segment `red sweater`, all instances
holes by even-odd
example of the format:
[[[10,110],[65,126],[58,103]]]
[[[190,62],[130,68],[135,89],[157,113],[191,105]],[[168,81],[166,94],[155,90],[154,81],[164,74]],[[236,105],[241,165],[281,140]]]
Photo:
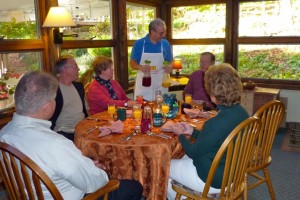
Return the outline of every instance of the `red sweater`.
[[[113,103],[118,107],[123,107],[124,105],[130,98],[127,97],[126,94],[118,82],[114,80],[111,80],[111,84],[113,89],[115,93],[118,98],[118,100],[113,100],[110,96],[108,89],[95,80],[93,80],[90,84],[88,90],[87,98],[91,115],[96,114],[107,110],[107,106],[109,103]]]

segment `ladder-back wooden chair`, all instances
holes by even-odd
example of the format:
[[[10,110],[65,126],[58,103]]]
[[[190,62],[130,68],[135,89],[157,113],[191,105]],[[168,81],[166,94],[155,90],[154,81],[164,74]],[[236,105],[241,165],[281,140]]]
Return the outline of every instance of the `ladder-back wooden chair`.
[[[176,192],[176,200],[179,200],[182,195],[189,197],[186,199],[193,199],[197,200],[218,198],[219,199],[237,199],[243,196],[245,200],[247,199],[247,174],[246,172],[250,155],[261,128],[261,122],[258,118],[254,117],[250,117],[244,121],[239,124],[228,136],[221,146],[216,155],[213,161],[206,180],[203,192],[196,192],[180,184],[173,180],[172,187]],[[226,160],[222,182],[220,194],[213,194],[209,193],[209,190],[215,173],[220,161],[223,156],[226,156]]]
[[[9,198],[13,200],[21,200],[28,199],[32,200],[37,199],[42,200],[44,199],[44,195],[42,191],[41,183],[43,183],[50,193],[55,200],[63,200],[63,198],[59,191],[52,181],[48,176],[37,164],[24,154],[20,151],[14,147],[6,143],[0,142],[0,152],[1,150],[0,159],[0,174],[4,182],[5,187],[9,195]],[[106,200],[109,192],[114,190],[119,187],[119,180],[110,180],[105,186],[99,189],[93,193],[86,195],[83,199],[87,200],[96,199],[99,197],[104,196]]]
[[[261,133],[258,138],[252,157],[250,157],[250,163],[248,169],[248,175],[255,177],[257,181],[253,183],[248,185],[248,189],[252,189],[259,185],[263,183],[267,183],[271,198],[274,200],[276,199],[275,193],[273,189],[268,167],[271,162],[271,151],[273,144],[275,136],[278,130],[285,113],[285,107],[283,103],[277,100],[273,100],[260,107],[254,114],[253,116],[260,118],[262,122],[262,126]],[[256,172],[263,170],[263,176],[256,173]]]

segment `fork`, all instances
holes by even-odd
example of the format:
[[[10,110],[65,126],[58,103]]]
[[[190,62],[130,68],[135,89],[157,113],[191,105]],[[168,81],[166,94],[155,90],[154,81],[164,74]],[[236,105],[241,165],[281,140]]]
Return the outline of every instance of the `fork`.
[[[161,135],[155,134],[149,131],[147,131],[146,134],[150,136],[154,136],[166,139],[170,139],[172,137],[165,135]]]
[[[86,130],[86,134],[88,134],[99,128],[99,126],[95,126],[93,127],[92,127]]]

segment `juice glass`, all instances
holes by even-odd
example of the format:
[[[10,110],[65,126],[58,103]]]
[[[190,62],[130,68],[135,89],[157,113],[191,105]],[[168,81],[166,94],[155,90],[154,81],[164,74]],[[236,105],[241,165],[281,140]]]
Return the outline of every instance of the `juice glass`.
[[[164,103],[163,102],[162,107],[161,109],[163,114],[166,115],[169,111],[169,104]]]
[[[137,95],[136,98],[136,100],[138,104],[142,104],[144,100],[142,95]]]
[[[185,102],[189,104],[192,103],[192,95],[190,94],[185,94]]]
[[[113,121],[114,115],[114,114],[116,111],[116,109],[115,104],[108,104],[108,106],[107,113],[110,114],[111,121]]]

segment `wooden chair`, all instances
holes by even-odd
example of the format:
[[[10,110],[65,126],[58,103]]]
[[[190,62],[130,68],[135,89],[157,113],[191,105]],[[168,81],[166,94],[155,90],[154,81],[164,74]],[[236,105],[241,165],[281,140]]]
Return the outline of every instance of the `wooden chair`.
[[[261,184],[266,182],[272,199],[276,199],[275,193],[273,189],[271,179],[269,174],[268,167],[272,160],[270,155],[275,136],[277,132],[285,113],[285,107],[283,103],[277,100],[273,100],[260,107],[254,114],[253,116],[260,118],[262,122],[262,126],[261,133],[258,138],[252,157],[250,157],[250,164],[248,168],[248,174],[256,178],[256,182],[248,186],[248,189],[252,189]],[[262,175],[258,175],[256,172],[260,171],[263,170],[264,178]]]
[[[172,187],[177,193],[176,200],[179,200],[182,195],[189,197],[186,199],[216,199],[214,198],[223,199],[238,199],[243,195],[245,200],[247,199],[247,174],[246,172],[250,155],[261,128],[261,122],[258,118],[254,117],[250,117],[238,125],[228,136],[221,146],[216,155],[211,166],[207,179],[205,182],[204,190],[201,193],[193,191],[173,181]],[[211,183],[214,178],[214,175],[221,159],[225,155],[226,159],[220,194],[213,194],[209,193],[209,188],[211,187]]]
[[[59,191],[52,181],[44,171],[35,163],[28,157],[17,149],[10,145],[2,142],[0,142],[0,149],[1,153],[0,158],[0,174],[3,179],[5,187],[9,195],[10,199],[14,200],[33,199],[44,199],[44,195],[41,186],[42,182],[55,200],[63,200],[63,198]],[[89,200],[96,199],[101,196],[106,197],[103,199],[107,200],[108,194],[109,192],[114,190],[119,187],[119,180],[110,180],[105,186],[99,189],[93,193],[87,195],[82,199]]]

